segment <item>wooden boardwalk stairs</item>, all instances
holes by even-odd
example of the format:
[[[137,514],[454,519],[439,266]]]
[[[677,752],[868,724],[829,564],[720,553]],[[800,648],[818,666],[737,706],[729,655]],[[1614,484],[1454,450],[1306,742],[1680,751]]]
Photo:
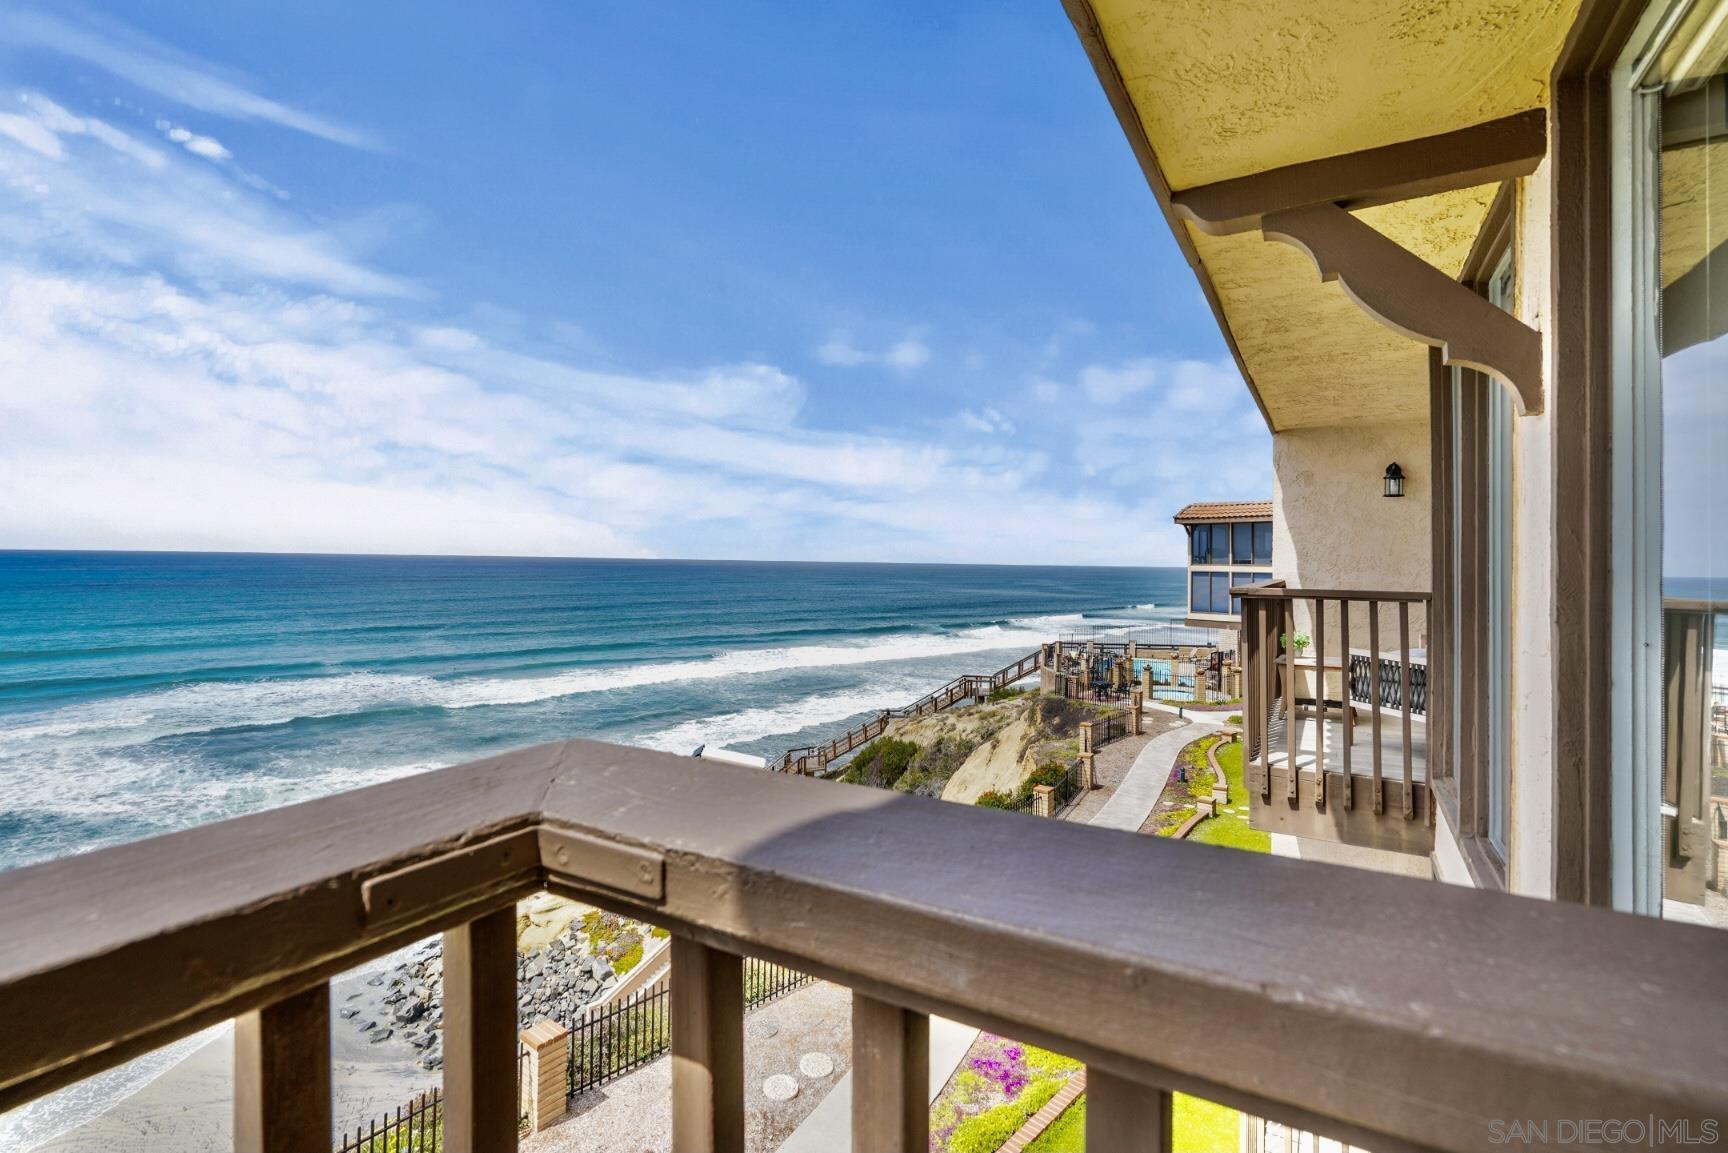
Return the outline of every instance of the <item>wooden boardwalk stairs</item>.
[[[825,744],[789,749],[766,763],[771,771],[809,775],[822,772],[828,764],[881,735],[892,720],[933,714],[961,702],[983,697],[1017,682],[1039,671],[1042,650],[1036,650],[991,674],[969,674],[960,676],[904,707],[882,710],[870,719]]]

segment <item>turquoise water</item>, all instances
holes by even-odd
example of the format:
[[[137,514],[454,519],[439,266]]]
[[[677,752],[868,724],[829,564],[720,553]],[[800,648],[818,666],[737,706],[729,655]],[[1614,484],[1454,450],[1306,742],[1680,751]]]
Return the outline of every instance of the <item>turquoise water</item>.
[[[581,735],[686,753],[702,742],[760,753],[833,735],[876,709],[905,703],[959,673],[990,671],[1059,635],[1151,635],[1182,612],[1184,569],[718,563],[713,562],[0,552],[0,867],[11,867],[361,785],[542,741]]]

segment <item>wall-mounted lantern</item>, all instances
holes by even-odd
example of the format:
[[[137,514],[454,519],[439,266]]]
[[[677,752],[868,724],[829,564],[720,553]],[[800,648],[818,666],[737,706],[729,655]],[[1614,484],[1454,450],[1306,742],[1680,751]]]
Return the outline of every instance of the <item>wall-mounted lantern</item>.
[[[1389,498],[1404,497],[1405,478],[1402,470],[1397,463],[1393,462],[1387,466],[1384,475],[1384,486],[1383,495]]]

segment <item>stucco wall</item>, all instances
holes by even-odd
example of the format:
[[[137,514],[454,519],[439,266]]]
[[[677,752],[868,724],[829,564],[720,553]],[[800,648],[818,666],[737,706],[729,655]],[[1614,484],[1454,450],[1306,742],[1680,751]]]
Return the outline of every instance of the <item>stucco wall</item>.
[[[1416,590],[1430,589],[1430,544],[1429,427],[1426,420],[1418,422],[1294,429],[1273,436],[1274,492],[1274,573],[1293,587]],[[1381,495],[1384,468],[1396,460],[1406,475],[1406,497],[1391,500]]]
[[[1552,896],[1553,812],[1552,604],[1553,590],[1552,422],[1546,413],[1515,418],[1511,459],[1513,464],[1511,680],[1511,748],[1508,883],[1513,892],[1545,897]],[[1515,221],[1515,296],[1519,318],[1541,330],[1550,292],[1550,163],[1545,160],[1536,173],[1520,182]],[[1553,335],[1543,330],[1546,390],[1565,385],[1553,379]]]

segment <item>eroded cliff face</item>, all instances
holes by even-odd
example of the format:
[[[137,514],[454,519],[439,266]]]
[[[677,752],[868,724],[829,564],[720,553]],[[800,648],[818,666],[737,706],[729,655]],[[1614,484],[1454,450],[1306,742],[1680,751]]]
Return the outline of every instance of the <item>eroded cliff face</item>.
[[[895,722],[882,737],[861,749],[842,773],[841,780],[970,804],[989,791],[1013,793],[1038,766],[1054,761],[1071,763],[1079,752],[1078,724],[1098,714],[1099,708],[1091,703],[1027,693],[995,702],[949,710],[930,716]]]

